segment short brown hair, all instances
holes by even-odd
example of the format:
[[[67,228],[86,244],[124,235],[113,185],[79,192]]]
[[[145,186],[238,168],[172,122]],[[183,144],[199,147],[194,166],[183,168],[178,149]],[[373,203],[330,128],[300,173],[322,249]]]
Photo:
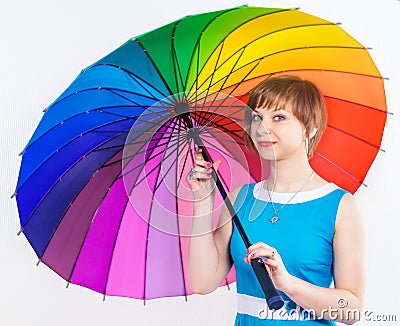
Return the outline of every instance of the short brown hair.
[[[304,80],[296,76],[286,75],[271,77],[258,84],[250,93],[247,104],[253,111],[259,107],[287,109],[289,107],[294,116],[302,123],[306,130],[306,136],[308,139],[313,128],[317,128],[317,132],[309,141],[309,147],[308,158],[311,158],[316,147],[327,125],[327,115],[325,103],[323,96],[317,86],[308,80]],[[250,128],[252,119],[250,110],[246,110],[244,123],[245,129],[243,136],[246,145],[255,150],[255,146],[250,136]]]

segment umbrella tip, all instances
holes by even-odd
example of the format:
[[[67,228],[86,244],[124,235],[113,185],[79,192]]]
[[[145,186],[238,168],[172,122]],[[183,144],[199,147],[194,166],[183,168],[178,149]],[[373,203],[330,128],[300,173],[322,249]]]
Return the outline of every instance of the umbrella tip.
[[[23,228],[20,228],[20,229],[17,234],[17,236],[20,236],[21,233],[23,233]]]
[[[67,290],[68,289],[70,284],[69,280],[66,285]]]
[[[39,266],[40,262],[41,264],[41,260],[40,258],[36,264],[36,266]]]
[[[19,156],[22,156],[24,153],[25,155],[26,149],[25,149],[19,153]]]
[[[48,111],[48,107],[44,109],[43,112],[47,112]]]
[[[9,197],[12,199],[18,194],[15,192]]]

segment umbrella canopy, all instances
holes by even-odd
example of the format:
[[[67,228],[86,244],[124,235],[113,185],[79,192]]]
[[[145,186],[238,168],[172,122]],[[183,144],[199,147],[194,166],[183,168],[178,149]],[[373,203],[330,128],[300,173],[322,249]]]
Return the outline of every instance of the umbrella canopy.
[[[84,70],[64,93],[46,109],[43,117],[24,151],[15,194],[17,201],[22,231],[41,260],[66,280],[108,295],[118,295],[144,299],[191,294],[186,269],[189,223],[182,228],[182,217],[190,216],[191,210],[188,189],[180,182],[192,164],[192,156],[187,154],[193,144],[186,136],[189,131],[178,117],[181,112],[188,113],[196,129],[201,131],[215,159],[225,159],[220,176],[229,190],[241,183],[258,181],[262,178],[260,161],[246,150],[241,138],[244,107],[239,100],[245,101],[250,90],[263,79],[282,74],[292,74],[309,80],[318,85],[324,95],[328,111],[328,127],[310,162],[319,175],[354,193],[362,183],[379,149],[386,118],[386,107],[383,81],[366,48],[333,23],[297,10],[250,7],[245,6],[187,17],[130,40],[110,54]],[[223,284],[234,281],[234,270]],[[169,221],[166,225],[161,216],[166,213]]]

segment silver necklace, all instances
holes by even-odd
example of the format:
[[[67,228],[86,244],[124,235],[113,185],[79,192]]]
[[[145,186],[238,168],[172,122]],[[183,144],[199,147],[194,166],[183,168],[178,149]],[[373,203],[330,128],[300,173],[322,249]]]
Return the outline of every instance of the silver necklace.
[[[267,183],[267,190],[268,196],[270,200],[271,205],[274,211],[274,212],[273,216],[268,220],[273,224],[277,223],[280,219],[278,216],[278,212],[282,210],[287,204],[289,204],[292,199],[308,184],[311,180],[314,174],[314,171],[312,171],[310,175],[305,182],[294,194],[287,202],[277,209],[276,209],[272,200],[272,196],[271,196]],[[274,193],[275,185],[275,181],[274,184],[273,191]]]

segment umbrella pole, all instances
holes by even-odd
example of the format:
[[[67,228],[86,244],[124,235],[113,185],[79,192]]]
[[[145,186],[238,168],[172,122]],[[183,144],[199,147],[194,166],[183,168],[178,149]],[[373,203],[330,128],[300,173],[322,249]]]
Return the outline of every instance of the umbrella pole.
[[[274,310],[279,309],[284,305],[284,301],[274,286],[269,274],[264,265],[261,259],[251,259],[251,265],[263,290],[269,308]],[[231,202],[229,199],[225,189],[216,172],[212,166],[212,176],[221,195],[222,196],[234,223],[243,241],[247,248],[251,246],[250,240],[246,234],[243,227]],[[202,149],[202,155],[204,159],[209,162],[213,162],[197,131],[198,129],[194,128],[192,122],[189,118],[188,113],[184,113],[180,115],[190,129],[189,134],[192,138],[197,146]]]

